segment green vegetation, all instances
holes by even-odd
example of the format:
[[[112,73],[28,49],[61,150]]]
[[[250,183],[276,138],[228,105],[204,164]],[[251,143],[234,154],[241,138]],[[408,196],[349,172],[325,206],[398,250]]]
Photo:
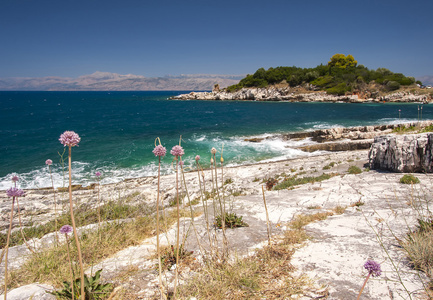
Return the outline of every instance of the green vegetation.
[[[302,184],[318,182],[329,179],[337,175],[336,173],[331,173],[333,174],[323,174],[319,176],[315,177],[307,177],[297,178],[297,176],[290,177],[286,177],[281,183],[277,184],[274,188],[274,190],[280,190],[290,188],[294,186]]]
[[[396,128],[394,128],[392,132],[394,133],[401,134],[406,134],[404,133],[412,132],[416,130],[416,127],[414,126],[410,126],[408,127],[404,126],[400,126]]]
[[[113,289],[113,285],[110,283],[100,283],[100,273],[102,272],[102,268],[101,270],[97,271],[94,276],[90,276],[84,275],[84,281],[85,299],[92,299],[96,300],[101,299],[105,299],[110,293]],[[74,279],[74,289],[72,289],[71,283],[67,281],[63,281],[64,287],[62,290],[51,293],[61,299],[81,299],[80,291],[81,283],[81,278]]]
[[[326,165],[321,169],[326,170],[327,170],[335,166],[336,163],[334,162],[329,163],[328,165]]]
[[[405,175],[400,179],[400,183],[407,184],[415,184],[420,183],[419,179],[411,174],[407,174]]]
[[[433,276],[433,220],[428,218],[426,219],[418,219],[419,227],[414,231],[410,231],[405,240],[401,243],[403,247],[407,253],[415,269],[423,271],[431,280]],[[432,281],[430,283],[430,290],[431,292]]]
[[[225,216],[225,227],[227,228],[244,227],[248,227],[248,224],[246,223],[242,220],[242,216],[238,216],[234,213],[227,213],[226,211]],[[221,215],[218,215],[215,220],[215,226],[219,228],[222,228],[222,220]]]
[[[433,132],[433,124],[431,125],[430,125],[424,128],[420,131],[420,133],[427,132]]]
[[[387,92],[399,89],[402,86],[408,86],[415,83],[414,77],[407,77],[400,73],[394,73],[387,69],[383,68],[379,68],[376,70],[370,70],[362,65],[358,65],[352,55],[334,54],[326,66],[322,64],[314,68],[284,67],[269,68],[268,70],[261,68],[257,70],[254,74],[248,75],[237,84],[228,87],[227,91],[232,92],[245,87],[264,87],[275,84],[286,83],[290,86],[293,87],[308,83],[314,86],[319,90],[323,90],[331,94],[343,95],[347,93],[357,92],[371,89],[371,92]]]
[[[355,166],[350,166],[348,169],[348,173],[351,174],[358,174],[362,173],[362,171],[359,167]]]
[[[135,218],[141,215],[149,214],[152,209],[145,204],[142,204],[135,206],[124,204],[124,202],[120,200],[121,201],[111,201],[101,207],[100,212],[103,219],[107,221],[114,220],[131,218]],[[82,204],[79,208],[75,210],[75,221],[78,227],[98,223],[98,211],[87,205]],[[27,239],[40,238],[49,233],[55,231],[55,220],[52,220],[42,225],[23,228],[23,233]],[[20,231],[16,231],[11,234],[9,247],[24,244]],[[57,228],[60,229],[63,225],[67,225],[71,224],[71,217],[69,212],[59,216],[57,223]],[[0,247],[5,248],[7,236],[5,233],[0,233]]]

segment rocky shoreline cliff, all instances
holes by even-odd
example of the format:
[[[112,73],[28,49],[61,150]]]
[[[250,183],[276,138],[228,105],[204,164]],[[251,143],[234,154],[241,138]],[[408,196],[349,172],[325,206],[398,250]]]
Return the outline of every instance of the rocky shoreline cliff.
[[[329,94],[323,91],[317,91],[301,93],[296,91],[292,88],[288,87],[281,88],[273,87],[269,87],[265,88],[243,88],[235,92],[228,92],[224,90],[214,90],[211,92],[192,92],[187,94],[183,94],[170,98],[173,100],[239,100],[262,101],[278,101],[301,102],[346,102],[353,103],[376,102],[418,102],[427,104],[433,100],[430,94],[421,94],[419,95],[408,92],[397,92],[383,96],[369,95],[361,95],[357,94],[340,96]]]

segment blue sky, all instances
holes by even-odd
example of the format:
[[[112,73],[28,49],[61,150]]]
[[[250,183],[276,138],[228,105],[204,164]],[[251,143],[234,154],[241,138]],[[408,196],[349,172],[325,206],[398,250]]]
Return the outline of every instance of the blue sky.
[[[326,64],[334,53],[352,54],[359,63],[371,69],[382,67],[411,76],[433,75],[433,1],[345,0],[311,1],[269,0],[264,1],[248,0],[213,1],[199,0],[0,0],[0,77],[34,77],[51,76],[74,77],[98,71],[142,75],[150,77],[185,74],[243,74],[252,73],[259,68],[283,66],[314,67],[321,63]]]

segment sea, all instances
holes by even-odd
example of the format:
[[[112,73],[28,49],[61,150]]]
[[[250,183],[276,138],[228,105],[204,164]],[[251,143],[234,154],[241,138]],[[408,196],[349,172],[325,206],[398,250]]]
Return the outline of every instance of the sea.
[[[205,168],[210,166],[210,151],[213,146],[218,150],[217,162],[222,153],[225,166],[232,166],[288,159],[311,155],[294,147],[314,143],[308,139],[297,141],[284,141],[277,135],[291,132],[308,131],[336,127],[360,126],[408,122],[433,118],[433,106],[413,103],[369,103],[361,104],[339,103],[297,103],[285,102],[170,100],[168,98],[190,91],[160,91],[90,92],[78,91],[74,92],[0,91],[0,190],[6,190],[12,186],[11,176],[19,175],[19,186],[24,189],[50,187],[52,177],[55,187],[67,186],[67,151],[58,140],[63,131],[75,131],[81,138],[80,144],[72,149],[72,184],[88,185],[97,181],[95,171],[102,174],[99,179],[101,184],[115,183],[126,179],[157,175],[158,159],[151,153],[155,145],[160,143],[167,148],[167,155],[162,160],[162,174],[174,173],[172,164],[173,158],[169,153],[172,147],[180,143],[186,152],[183,158],[186,168],[194,168],[196,154],[201,156],[200,162]],[[270,137],[260,142],[249,142],[244,139]],[[54,164],[49,168],[44,162],[50,158]]]

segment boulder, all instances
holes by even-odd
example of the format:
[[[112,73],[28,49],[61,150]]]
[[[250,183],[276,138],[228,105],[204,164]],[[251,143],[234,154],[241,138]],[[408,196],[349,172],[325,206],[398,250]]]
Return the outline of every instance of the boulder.
[[[432,161],[433,139],[433,133],[421,133],[423,134],[401,135],[388,135],[375,137],[374,141],[369,152],[369,161],[371,169],[377,169],[408,173],[415,172],[423,172],[432,173],[433,171]]]
[[[51,286],[43,284],[34,283],[27,285],[11,290],[7,295],[7,300],[25,300],[29,299],[48,300],[55,300],[57,297],[49,293],[55,289]],[[5,295],[1,295],[2,298]]]

